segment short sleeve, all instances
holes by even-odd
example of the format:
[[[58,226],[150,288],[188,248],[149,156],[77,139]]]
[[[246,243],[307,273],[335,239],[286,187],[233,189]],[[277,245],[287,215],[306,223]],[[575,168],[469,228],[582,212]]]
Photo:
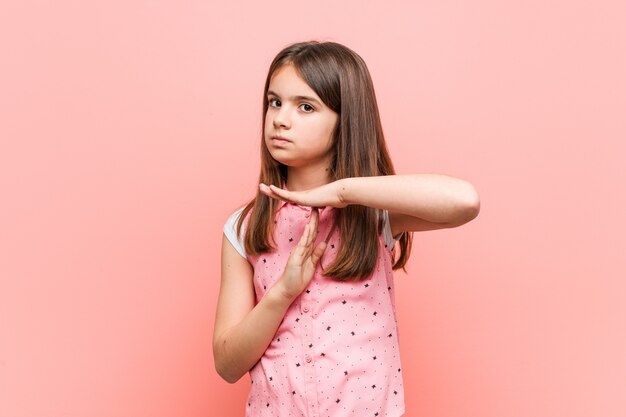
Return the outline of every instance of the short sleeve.
[[[243,237],[244,229],[242,226],[241,235],[237,237],[237,223],[242,212],[243,207],[232,214],[227,220],[224,226],[224,233],[227,238],[233,246],[242,257],[246,258],[245,248],[243,242]]]
[[[389,214],[387,210],[383,210],[383,236],[386,244],[389,249],[393,249],[396,242],[401,238],[403,233],[400,233],[397,238],[394,238],[392,234],[389,218]]]

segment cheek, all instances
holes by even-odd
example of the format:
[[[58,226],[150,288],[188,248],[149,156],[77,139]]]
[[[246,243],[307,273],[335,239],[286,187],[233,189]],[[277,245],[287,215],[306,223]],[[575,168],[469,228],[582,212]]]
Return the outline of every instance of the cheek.
[[[334,137],[336,129],[336,123],[335,123],[328,126],[326,135],[328,140],[329,144],[332,144],[333,142]]]
[[[268,113],[266,113],[264,117],[265,125],[265,131],[267,131],[271,126],[271,121]]]

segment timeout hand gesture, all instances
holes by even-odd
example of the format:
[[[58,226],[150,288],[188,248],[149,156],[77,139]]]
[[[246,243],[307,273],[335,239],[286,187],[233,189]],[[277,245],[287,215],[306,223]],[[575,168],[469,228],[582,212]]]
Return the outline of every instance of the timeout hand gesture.
[[[324,207],[329,206],[339,208],[346,207],[348,204],[344,202],[341,193],[341,186],[338,180],[330,183],[304,191],[293,191],[285,190],[274,185],[259,184],[260,191],[269,197],[304,206],[315,207]]]
[[[281,292],[288,300],[293,301],[308,285],[312,278],[319,261],[326,248],[326,242],[322,241],[314,247],[318,229],[319,214],[317,209],[313,209],[311,215],[310,221],[306,225],[303,233],[298,243],[291,253],[288,260],[283,274],[277,283],[280,287]]]

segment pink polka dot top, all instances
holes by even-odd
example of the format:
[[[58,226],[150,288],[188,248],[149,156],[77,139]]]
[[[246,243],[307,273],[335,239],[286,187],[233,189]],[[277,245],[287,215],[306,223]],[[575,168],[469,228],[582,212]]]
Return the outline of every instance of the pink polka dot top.
[[[380,237],[379,258],[372,274],[366,280],[355,282],[340,282],[322,275],[322,265],[329,265],[336,255],[340,245],[338,228],[333,231],[326,250],[309,285],[288,309],[272,341],[261,358],[250,371],[251,387],[246,406],[246,417],[395,417],[403,415],[405,407],[398,332],[395,309],[391,251],[395,241],[391,236],[387,213],[384,211],[385,231]],[[227,237],[252,266],[255,292],[258,302],[281,276],[291,251],[298,242],[311,215],[311,208],[283,202],[276,213],[274,234],[277,247],[275,251],[255,256],[245,256],[241,236],[237,236],[235,225],[241,209],[230,217],[223,229]],[[331,229],[337,209],[328,207],[320,210],[317,242],[325,240]]]

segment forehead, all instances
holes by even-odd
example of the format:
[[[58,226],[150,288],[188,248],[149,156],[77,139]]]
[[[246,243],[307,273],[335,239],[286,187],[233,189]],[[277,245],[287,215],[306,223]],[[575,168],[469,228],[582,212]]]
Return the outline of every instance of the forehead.
[[[281,67],[274,72],[270,80],[269,89],[281,96],[289,96],[304,95],[319,98],[315,92],[302,78],[292,64],[288,64]]]

